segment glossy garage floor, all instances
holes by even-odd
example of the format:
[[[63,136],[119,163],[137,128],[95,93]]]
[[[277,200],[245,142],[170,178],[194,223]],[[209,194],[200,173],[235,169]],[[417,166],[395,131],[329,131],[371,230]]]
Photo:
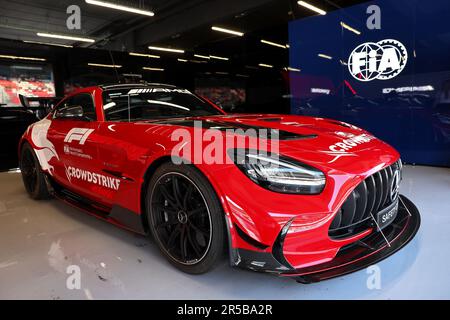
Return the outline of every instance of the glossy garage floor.
[[[229,267],[225,258],[217,268],[208,274],[199,276],[186,275],[171,267],[162,257],[152,241],[120,229],[87,215],[56,200],[36,202],[29,199],[23,187],[19,173],[0,173],[0,299],[409,299],[450,299],[450,169],[406,166],[402,192],[415,202],[421,212],[423,221],[417,238],[397,254],[378,264],[381,275],[381,289],[366,286],[369,275],[366,270],[347,276],[312,285],[301,285],[291,280]],[[81,289],[68,290],[66,285],[67,269],[71,265],[78,265],[81,271]]]

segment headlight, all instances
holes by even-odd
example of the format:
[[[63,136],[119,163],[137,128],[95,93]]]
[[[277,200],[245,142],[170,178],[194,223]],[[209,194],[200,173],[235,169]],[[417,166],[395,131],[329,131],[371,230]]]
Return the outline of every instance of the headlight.
[[[261,186],[274,192],[294,194],[318,194],[322,192],[325,186],[326,179],[324,173],[317,169],[289,158],[275,155],[265,155],[253,150],[236,149],[227,151],[239,169],[253,181]]]

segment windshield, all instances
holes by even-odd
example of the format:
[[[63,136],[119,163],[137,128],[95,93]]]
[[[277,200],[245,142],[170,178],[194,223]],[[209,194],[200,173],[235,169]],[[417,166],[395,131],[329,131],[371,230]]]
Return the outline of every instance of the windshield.
[[[105,91],[103,94],[103,108],[106,121],[133,121],[186,117],[198,116],[221,115],[220,111],[199,97],[184,89],[175,89],[161,88],[131,89],[120,89]]]

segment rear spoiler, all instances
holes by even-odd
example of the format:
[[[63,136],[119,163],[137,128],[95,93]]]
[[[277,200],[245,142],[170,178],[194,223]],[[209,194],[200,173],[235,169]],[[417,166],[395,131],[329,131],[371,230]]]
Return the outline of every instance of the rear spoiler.
[[[49,111],[53,109],[56,105],[58,102],[62,100],[62,98],[56,97],[27,97],[23,95],[19,94],[18,96],[21,104],[25,109],[45,109]]]

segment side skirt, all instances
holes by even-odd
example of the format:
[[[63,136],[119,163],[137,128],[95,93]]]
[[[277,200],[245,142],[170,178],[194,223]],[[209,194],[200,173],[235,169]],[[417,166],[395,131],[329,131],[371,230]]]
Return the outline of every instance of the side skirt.
[[[126,230],[143,235],[148,235],[147,230],[144,228],[140,214],[120,206],[115,205],[111,208],[98,203],[71,191],[58,184],[50,177],[46,176],[47,186],[49,187],[49,191],[57,198],[78,209],[80,209],[93,216],[99,219],[106,221]]]

